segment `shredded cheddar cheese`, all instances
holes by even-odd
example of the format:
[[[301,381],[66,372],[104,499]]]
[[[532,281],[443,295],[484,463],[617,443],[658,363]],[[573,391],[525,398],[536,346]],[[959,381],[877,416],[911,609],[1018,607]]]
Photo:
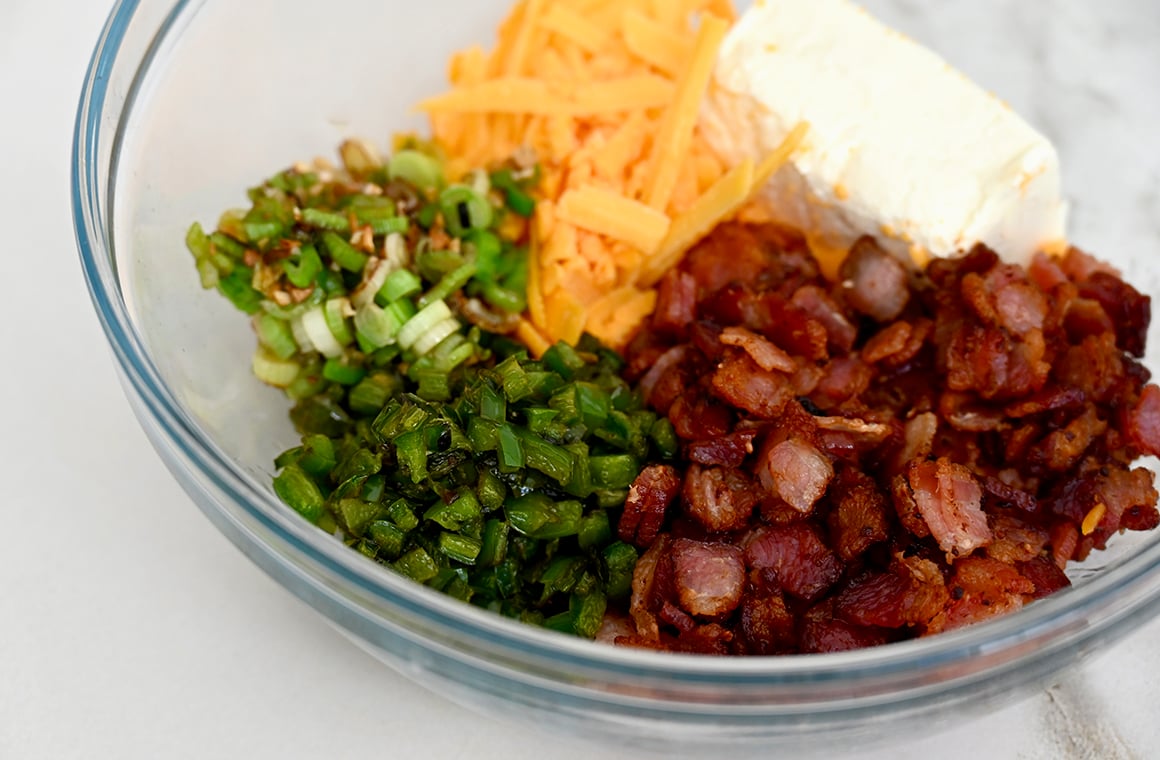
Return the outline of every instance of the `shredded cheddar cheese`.
[[[504,161],[521,148],[531,148],[541,166],[528,285],[528,311],[516,334],[537,355],[555,340],[576,341],[585,329],[618,349],[656,306],[655,283],[702,237],[741,208],[753,193],[755,182],[780,167],[801,141],[804,126],[761,165],[725,166],[697,131],[699,112],[723,38],[736,16],[731,0],[520,0],[500,26],[496,48],[487,54],[476,46],[454,56],[449,69],[450,91],[419,104],[431,119],[433,137],[448,153],[450,173]]]

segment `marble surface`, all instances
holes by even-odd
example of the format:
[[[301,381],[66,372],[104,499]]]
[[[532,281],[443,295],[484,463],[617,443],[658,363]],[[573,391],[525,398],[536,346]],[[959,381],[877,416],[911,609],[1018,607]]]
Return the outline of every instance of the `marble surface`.
[[[0,471],[5,489],[0,505],[0,758],[432,757],[589,759],[593,753],[527,727],[496,726],[388,672],[335,633],[317,615],[263,576],[203,519],[155,457],[121,394],[77,265],[69,219],[67,161],[76,93],[110,0],[8,0],[0,5],[0,135],[6,148],[0,155],[0,218],[8,235],[9,287],[0,302],[0,331],[6,351],[0,387],[6,406],[0,436]],[[1150,0],[1090,0],[935,2],[916,0],[874,0],[866,5],[906,33],[937,45],[949,59],[1025,113],[1060,145],[1073,212],[1073,239],[1097,252],[1128,251],[1139,263],[1136,279],[1158,296],[1156,254],[1160,247],[1160,153],[1155,125],[1160,123],[1160,6]],[[1152,708],[1160,699],[1160,621],[1142,627],[1047,690],[980,719],[944,726],[937,735],[863,754],[871,758],[1114,759],[1160,757],[1160,727]]]

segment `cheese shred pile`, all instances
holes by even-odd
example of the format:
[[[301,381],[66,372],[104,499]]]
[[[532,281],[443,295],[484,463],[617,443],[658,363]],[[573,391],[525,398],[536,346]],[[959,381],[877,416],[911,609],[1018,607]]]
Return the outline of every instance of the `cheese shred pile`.
[[[521,0],[502,24],[494,51],[473,47],[455,54],[449,67],[450,91],[419,104],[431,119],[433,136],[449,155],[451,172],[504,161],[522,149],[532,149],[543,170],[533,228],[528,294],[528,320],[522,321],[518,336],[538,355],[557,339],[575,343],[584,330],[620,348],[657,303],[654,287],[666,271],[717,224],[733,215],[791,155],[807,131],[803,123],[760,166],[748,161],[730,169],[720,161],[697,130],[698,115],[722,41],[736,15],[731,0]]]

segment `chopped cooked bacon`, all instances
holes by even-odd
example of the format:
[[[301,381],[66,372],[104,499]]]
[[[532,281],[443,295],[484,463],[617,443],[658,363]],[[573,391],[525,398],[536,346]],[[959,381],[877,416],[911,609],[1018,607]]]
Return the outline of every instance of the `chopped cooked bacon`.
[[[723,344],[743,348],[756,364],[766,371],[780,371],[786,373],[792,373],[797,369],[797,365],[788,354],[765,338],[743,327],[727,327],[721,333],[719,339]]]
[[[707,530],[713,532],[739,531],[746,527],[759,497],[748,477],[734,469],[708,468],[692,465],[686,471],[682,494],[682,504],[686,513],[697,520]]]
[[[643,469],[630,488],[618,526],[618,534],[622,541],[641,547],[649,547],[659,534],[666,518],[667,511],[680,492],[681,480],[675,468],[669,465],[655,464]]]
[[[645,398],[651,400],[653,392],[659,381],[669,372],[674,370],[684,359],[688,351],[687,345],[679,345],[666,351],[658,357],[639,382],[639,386]]]
[[[792,390],[785,375],[761,369],[747,353],[729,354],[718,367],[712,378],[712,388],[719,398],[760,419],[773,419],[781,412],[792,397]]]
[[[759,529],[748,541],[745,548],[745,560],[749,567],[760,572],[768,585],[805,601],[813,601],[819,598],[838,581],[842,573],[842,563],[826,545],[815,529],[806,524],[796,524]]]
[[[943,458],[933,462],[912,462],[909,468],[908,480],[918,509],[940,547],[950,558],[964,557],[990,542],[992,537],[981,504],[983,491],[967,468]]]
[[[909,300],[908,273],[901,262],[879,247],[872,239],[867,237],[859,240],[855,243],[840,269],[843,293],[847,302],[856,310],[880,322],[889,321],[899,317]]]
[[[691,275],[677,270],[672,270],[662,279],[657,292],[657,303],[651,321],[652,329],[667,336],[681,338],[686,335],[695,318],[697,295],[697,282]]]
[[[1101,261],[1079,249],[1071,246],[1059,263],[1060,269],[1069,279],[1075,282],[1083,282],[1088,280],[1097,273],[1103,273],[1118,278],[1122,276],[1118,270],[1106,262]]]
[[[857,328],[841,310],[839,305],[820,287],[813,285],[806,285],[796,290],[791,298],[791,304],[824,327],[827,333],[830,345],[838,351],[845,352],[851,351],[857,338]]]
[[[681,606],[684,610],[693,615],[703,617],[716,617],[732,612],[741,601],[745,580],[745,571],[741,550],[733,545],[721,543],[708,543],[686,539],[675,539],[672,548],[675,579]]]
[[[638,635],[649,641],[657,641],[661,633],[655,613],[654,597],[657,591],[657,581],[658,567],[662,561],[671,561],[668,555],[670,540],[667,535],[662,534],[638,560],[634,568],[629,612],[634,621]]]
[[[758,476],[766,489],[801,513],[809,513],[815,504],[824,494],[834,474],[833,466],[828,458],[809,443],[797,438],[790,438],[771,447],[763,453],[758,468]]]
[[[888,326],[868,340],[862,351],[863,360],[873,364],[898,354],[906,348],[914,330],[910,323],[903,321],[899,321]]]
[[[782,594],[776,592],[767,595],[748,594],[743,598],[740,624],[746,653],[758,655],[770,655],[794,650],[796,643],[796,618],[788,607]]]
[[[847,562],[853,562],[875,544],[890,538],[890,525],[887,515],[887,499],[872,478],[857,470],[845,467],[836,481],[837,504],[829,516],[831,544],[840,557]]]
[[[1146,454],[1160,457],[1160,388],[1150,383],[1143,390],[1137,402],[1133,407],[1128,415],[1127,426],[1127,433],[1133,444]]]
[[[685,455],[691,463],[709,466],[719,466],[731,468],[741,467],[747,457],[754,452],[753,442],[759,431],[756,427],[747,429],[739,429],[731,434],[690,442],[685,448]]]
[[[825,282],[802,241],[777,229],[727,224],[709,237],[661,284],[657,314],[629,345],[627,375],[674,426],[681,448],[673,466],[644,472],[632,489],[618,529],[622,538],[647,549],[634,572],[629,631],[624,618],[613,618],[603,636],[626,646],[711,654],[773,654],[836,651],[933,634],[1011,611],[1068,585],[1064,566],[1104,547],[1118,531],[1160,528],[1159,497],[1150,470],[1131,466],[1136,457],[1160,453],[1160,392],[1139,360],[1151,315],[1150,300],[1122,282],[1114,271],[1076,250],[1063,259],[1037,255],[1027,270],[1004,263],[983,245],[958,258],[937,260],[915,274],[867,240],[859,241],[842,267],[839,285]]]

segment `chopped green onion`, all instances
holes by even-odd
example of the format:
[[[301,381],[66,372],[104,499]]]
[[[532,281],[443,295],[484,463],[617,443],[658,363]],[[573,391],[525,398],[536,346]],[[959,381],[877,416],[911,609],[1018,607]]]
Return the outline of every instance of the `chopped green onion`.
[[[294,338],[291,327],[286,321],[279,319],[268,313],[263,313],[256,316],[255,321],[255,326],[259,342],[276,358],[282,360],[288,360],[298,352],[298,346]]]
[[[420,430],[413,430],[399,436],[395,441],[396,454],[402,474],[409,477],[413,483],[418,484],[427,476],[427,463],[428,451],[425,434]]]
[[[406,181],[418,189],[425,192],[430,193],[437,191],[443,185],[443,174],[439,162],[427,155],[417,150],[399,150],[391,157],[388,166],[389,179]]]
[[[354,319],[354,323],[357,335],[361,339],[366,341],[371,347],[376,349],[387,345],[395,340],[400,328],[400,323],[394,314],[382,309],[372,302],[365,304],[357,310]]]
[[[307,244],[301,247],[298,253],[282,262],[283,270],[288,281],[297,288],[305,288],[313,284],[323,267],[317,249],[312,245]]]
[[[253,354],[252,365],[252,370],[254,374],[260,381],[276,387],[284,388],[290,385],[298,375],[301,366],[295,362],[282,360],[270,354],[264,348],[260,348]]]
[[[324,313],[326,324],[334,339],[344,346],[348,346],[355,339],[349,327],[347,317],[351,310],[351,305],[348,299],[341,297],[328,299],[324,305]]]
[[[449,308],[445,302],[438,300],[424,307],[400,329],[397,338],[399,345],[406,349],[410,349],[425,334],[440,323],[454,318]]]
[[[494,210],[489,200],[470,187],[463,185],[454,185],[445,189],[440,195],[440,205],[446,229],[452,236],[462,238],[474,230],[481,230],[490,227],[494,219]]]
[[[495,280],[501,275],[502,257],[502,244],[498,236],[490,230],[474,230],[467,236],[467,241],[475,255],[475,259],[478,269],[478,276],[484,280]]]
[[[523,312],[527,306],[526,297],[503,286],[493,283],[486,283],[482,289],[482,294],[485,300],[493,306],[506,312],[518,314]]]
[[[300,332],[305,334],[313,348],[327,358],[336,358],[342,356],[344,352],[344,346],[336,337],[329,326],[324,307],[317,306],[302,314],[296,321],[300,327],[294,327],[296,336]]]
[[[458,332],[462,326],[456,317],[450,317],[432,327],[413,343],[412,347],[416,354],[421,356],[430,352],[444,340]]]
[[[382,306],[404,298],[408,298],[422,291],[422,282],[419,277],[407,269],[397,269],[389,274],[377,294],[377,299]]]
[[[349,233],[351,229],[350,220],[346,215],[314,208],[307,208],[302,210],[301,217],[303,223],[314,228],[335,232]]]
[[[217,284],[218,290],[237,308],[247,314],[254,314],[260,309],[264,296],[251,285],[253,270],[247,267],[237,267],[233,272],[220,278]]]
[[[370,258],[364,253],[358,250],[342,237],[331,231],[323,232],[322,240],[334,261],[342,268],[355,273],[361,273]]]
[[[330,381],[346,386],[353,386],[360,382],[367,374],[365,368],[350,365],[344,358],[329,358],[323,366],[323,377]]]
[[[474,277],[477,271],[477,264],[473,261],[468,261],[443,277],[436,286],[423,295],[417,304],[422,307],[433,302],[443,300],[462,288]]]

